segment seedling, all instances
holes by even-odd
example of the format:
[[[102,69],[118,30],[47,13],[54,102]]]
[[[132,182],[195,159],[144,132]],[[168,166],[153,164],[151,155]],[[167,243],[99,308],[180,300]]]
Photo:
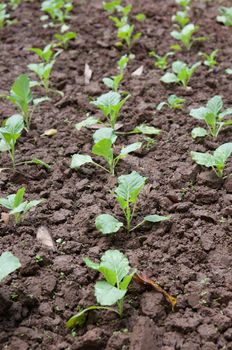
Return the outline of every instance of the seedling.
[[[133,276],[136,272],[136,269],[132,269],[129,264],[127,257],[117,250],[108,250],[102,255],[100,263],[95,263],[88,258],[84,259],[85,264],[90,268],[99,272],[103,275],[104,279],[96,282],[95,285],[95,296],[97,301],[100,306],[97,305],[88,307],[78,312],[77,314],[70,318],[66,324],[67,327],[71,329],[78,325],[83,326],[86,320],[87,313],[92,310],[107,310],[115,312],[121,317],[123,316],[124,300],[125,296],[128,290],[128,287],[132,280]],[[111,306],[117,305],[117,309]]]
[[[158,55],[156,52],[152,51],[148,55],[155,58],[154,66],[162,70],[166,70],[168,67],[168,59],[169,57],[174,55],[174,53],[173,52],[169,52],[162,56]]]
[[[226,26],[232,26],[232,7],[228,8],[224,7],[220,7],[219,10],[219,16],[217,16],[217,21],[224,24]]]
[[[213,51],[209,54],[205,53],[200,53],[204,58],[205,59],[203,63],[205,63],[203,64],[211,69],[209,70],[213,70],[213,69],[217,64],[217,62],[216,57],[219,50],[217,49]]]
[[[62,47],[66,50],[67,50],[69,42],[72,40],[75,40],[77,38],[77,34],[74,32],[67,32],[63,34],[58,34],[58,33],[54,35],[54,37],[57,41],[58,42],[57,45]]]
[[[195,109],[191,109],[190,114],[193,118],[204,121],[206,123],[208,130],[201,128],[193,128],[192,135],[194,138],[199,137],[203,137],[208,134],[216,138],[218,135],[222,127],[232,125],[232,120],[227,121],[223,121],[224,117],[232,115],[232,108],[229,108],[223,111],[222,112],[223,106],[223,102],[221,96],[216,95],[207,102],[206,107],[202,107]]]
[[[126,67],[129,60],[129,56],[125,55],[121,57],[121,58],[117,63],[119,74],[115,76],[111,76],[110,78],[104,78],[103,80],[104,84],[112,90],[116,92],[118,92],[120,85],[124,77],[124,71]]]
[[[185,101],[185,99],[177,97],[176,95],[170,95],[167,100],[167,102],[163,102],[159,103],[157,107],[156,108],[159,112],[164,106],[168,106],[171,109],[180,109],[182,108]]]
[[[121,109],[130,96],[131,95],[128,95],[124,98],[122,99],[120,94],[117,92],[111,91],[107,93],[102,95],[96,99],[97,100],[91,102],[91,103],[99,108],[107,119],[112,129],[114,129],[118,118],[119,113]]]
[[[132,228],[131,225],[132,220],[135,214],[136,206],[138,201],[138,197],[143,188],[145,184],[146,178],[137,173],[134,170],[131,174],[127,175],[123,175],[118,178],[118,182],[119,184],[115,191],[115,195],[118,202],[122,210],[126,220],[125,229],[129,232],[136,229],[142,225],[146,222],[154,223],[170,219],[170,216],[148,215],[144,217],[142,221]],[[97,217],[95,222],[97,230],[104,234],[110,234],[118,232],[120,228],[124,226],[124,224],[116,219],[114,216],[107,214],[102,214]]]
[[[201,62],[197,62],[190,67],[187,66],[187,64],[181,61],[175,61],[172,65],[172,73],[167,72],[161,77],[160,81],[161,81],[168,84],[171,83],[180,83],[185,87],[187,87],[190,80],[193,74],[196,70],[201,64]]]
[[[137,142],[130,145],[121,149],[119,156],[114,156],[113,144],[116,139],[115,133],[114,135],[113,129],[107,128],[99,129],[100,133],[95,133],[95,143],[92,149],[92,153],[97,156],[101,157],[107,162],[108,168],[106,168],[95,162],[93,160],[89,155],[76,154],[72,156],[71,167],[72,169],[76,169],[80,168],[83,164],[91,163],[97,166],[114,175],[115,173],[115,168],[120,160],[126,158],[128,154],[137,150],[141,148],[142,144],[141,142]]]
[[[120,8],[119,7],[121,4],[121,0],[114,0],[110,2],[103,2],[103,9],[107,11],[112,13],[116,11],[116,10]]]
[[[69,13],[72,11],[73,7],[72,1],[68,0],[46,0],[42,2],[42,4],[41,9],[51,17],[53,24],[57,22],[62,25],[64,25],[66,20],[70,18]],[[42,20],[46,20],[48,16],[42,16],[41,18]]]
[[[215,173],[219,178],[223,177],[223,173],[225,166],[225,164],[232,152],[232,142],[228,143],[227,143],[220,146],[214,151],[213,155],[207,152],[208,153],[195,152],[191,152],[191,156],[192,158],[197,164],[202,165],[206,167],[212,168]]]
[[[172,17],[172,22],[176,22],[181,28],[185,27],[189,22],[190,20],[188,16],[187,11],[179,11],[174,15]]]
[[[0,3],[0,29],[2,29],[7,21],[10,17],[11,16],[7,13],[6,8],[7,7],[6,4],[2,3],[1,5]]]
[[[3,252],[0,257],[0,282],[10,274],[14,272],[17,269],[21,267],[21,263],[20,263],[19,259],[10,252]]]
[[[40,204],[44,200],[40,199],[41,200],[24,201],[25,188],[23,187],[16,192],[16,194],[12,194],[8,196],[5,198],[0,198],[0,205],[9,210],[9,214],[14,216],[16,224],[17,224],[22,220],[23,216],[27,213],[34,207]]]
[[[10,0],[10,5],[13,10],[14,10],[20,5],[22,0]]]
[[[24,128],[24,120],[22,116],[18,114],[16,114],[7,119],[3,124],[3,125],[0,129],[0,152],[3,152],[8,151],[12,162],[13,168],[14,170],[15,168],[15,147],[17,139],[21,136],[21,133]]]
[[[38,81],[34,81],[33,84],[33,86],[42,86],[45,90],[47,96],[50,90],[51,92],[50,85],[50,77],[52,70],[53,66],[55,63],[55,61],[54,60],[47,63],[33,63],[26,66],[37,75],[40,80],[38,83]]]
[[[179,31],[173,31],[171,32],[171,36],[177,40],[182,42],[183,45],[188,49],[190,49],[195,41],[203,41],[207,38],[203,37],[199,37],[195,38],[192,36],[198,31],[199,27],[191,23],[185,26]]]
[[[53,51],[54,46],[53,44],[49,44],[45,46],[44,49],[36,48],[29,48],[28,50],[35,53],[38,57],[43,63],[48,63],[55,60],[55,58],[63,51],[61,50],[60,50],[56,52]]]
[[[176,0],[176,2],[177,4],[185,9],[189,9],[188,8],[190,5],[191,4],[191,0]]]

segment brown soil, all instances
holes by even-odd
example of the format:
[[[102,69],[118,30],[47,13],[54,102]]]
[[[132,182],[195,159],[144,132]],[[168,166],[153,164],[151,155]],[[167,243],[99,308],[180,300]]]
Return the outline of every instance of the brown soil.
[[[115,47],[115,29],[102,9],[101,0],[90,1],[84,0],[75,2],[70,28],[79,34],[78,40],[72,43],[68,51],[62,53],[57,60],[52,79],[54,86],[64,92],[64,98],[53,97],[52,103],[42,105],[34,116],[32,130],[20,139],[17,150],[17,157],[19,161],[38,157],[53,166],[51,172],[32,166],[22,166],[17,173],[0,173],[1,195],[13,193],[21,186],[26,186],[28,198],[47,198],[46,202],[36,208],[24,222],[16,227],[1,225],[0,251],[10,250],[22,261],[22,268],[3,282],[0,289],[1,318],[0,329],[0,343],[2,349],[17,350],[35,349],[64,350],[126,349],[135,350],[197,350],[232,349],[232,278],[231,274],[232,252],[231,234],[232,230],[232,178],[221,183],[212,178],[209,172],[193,164],[190,155],[191,150],[205,151],[214,149],[221,144],[231,140],[231,128],[224,129],[216,141],[207,138],[203,141],[194,141],[191,137],[191,129],[198,124],[187,115],[191,107],[205,104],[208,99],[216,94],[222,96],[226,106],[232,106],[231,93],[231,77],[224,74],[225,69],[231,66],[232,48],[232,29],[219,25],[215,19],[220,1],[213,1],[207,6],[201,1],[194,1],[191,13],[192,20],[200,26],[200,34],[208,37],[207,41],[187,52],[178,53],[177,57],[191,64],[199,60],[198,51],[210,52],[217,47],[220,51],[218,56],[219,66],[210,74],[203,65],[192,78],[189,90],[174,86],[164,86],[159,81],[162,72],[154,68],[152,59],[148,57],[148,52],[154,49],[161,53],[166,53],[173,42],[169,34],[172,28],[171,17],[177,9],[174,0],[160,1],[156,0],[132,1],[135,12],[144,12],[148,19],[137,27],[143,34],[142,39],[133,49],[136,58],[129,63],[124,86],[132,95],[121,116],[121,121],[127,130],[142,122],[147,122],[162,129],[162,133],[152,148],[131,156],[119,164],[118,176],[134,170],[149,178],[138,206],[138,219],[147,213],[172,214],[171,222],[144,227],[128,236],[124,231],[112,237],[101,237],[94,227],[94,220],[97,214],[105,212],[121,214],[111,194],[117,180],[94,168],[84,167],[80,172],[72,171],[69,167],[71,155],[77,152],[85,153],[90,151],[92,140],[92,130],[75,131],[74,124],[85,118],[87,112],[97,113],[89,103],[89,97],[101,95],[106,90],[101,81],[103,77],[116,73],[116,62],[124,51],[120,52]],[[178,299],[175,313],[161,295],[132,283],[125,305],[125,312],[121,320],[110,313],[91,313],[85,327],[72,334],[65,327],[65,322],[75,311],[77,306],[88,306],[95,302],[93,287],[98,276],[83,265],[83,257],[88,256],[97,260],[106,249],[119,249],[127,255],[132,266],[158,281],[162,287]],[[31,47],[44,47],[51,39],[55,29],[43,29],[40,19],[41,14],[39,2],[23,2],[14,13],[19,22],[2,30],[0,63],[1,89],[6,92],[19,74],[27,71],[27,64],[34,60],[34,55],[25,49]],[[154,115],[154,106],[167,98],[171,92],[186,98],[185,108],[177,113],[165,108],[161,113]],[[40,225],[46,225],[56,244],[56,252],[45,250],[36,240],[36,233]],[[93,71],[93,77],[89,85],[84,86],[84,68],[87,62]],[[4,102],[0,111],[2,119],[14,113],[13,107]],[[55,127],[59,133],[51,138],[42,137],[43,131]],[[145,69],[141,77],[130,76],[142,63]],[[125,145],[139,138],[135,137],[120,138],[119,144]],[[224,171],[228,176],[232,171],[231,160]],[[37,255],[43,256],[43,262],[37,263],[35,259]],[[2,166],[9,162],[4,154]],[[224,1],[223,5],[229,5],[230,1]]]

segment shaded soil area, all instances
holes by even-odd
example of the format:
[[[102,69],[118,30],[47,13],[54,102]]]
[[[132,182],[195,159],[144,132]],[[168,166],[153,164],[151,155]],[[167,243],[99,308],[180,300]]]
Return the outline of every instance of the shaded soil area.
[[[170,17],[178,10],[173,0],[156,0],[132,1],[135,13],[143,11],[148,19],[136,26],[142,33],[142,39],[132,48],[135,58],[129,62],[123,88],[132,95],[119,118],[126,131],[143,122],[161,128],[162,132],[151,147],[147,147],[118,164],[117,175],[125,174],[134,170],[149,178],[138,203],[137,222],[146,214],[172,215],[170,222],[140,228],[129,235],[122,231],[111,237],[103,237],[96,231],[94,223],[96,215],[103,213],[113,213],[120,218],[122,214],[111,193],[118,180],[95,168],[84,167],[78,172],[70,169],[71,155],[78,152],[89,153],[92,146],[92,131],[88,129],[77,131],[74,126],[88,114],[97,115],[96,110],[88,101],[106,91],[101,78],[117,73],[116,62],[127,51],[115,48],[116,34],[115,29],[102,8],[101,1],[74,1],[70,30],[78,32],[78,38],[57,59],[52,77],[54,87],[64,92],[64,98],[54,96],[51,102],[41,105],[33,117],[32,130],[19,139],[16,155],[18,162],[36,157],[52,165],[51,172],[35,166],[20,166],[17,173],[5,172],[0,173],[0,196],[15,193],[20,186],[25,186],[28,198],[46,198],[45,202],[37,208],[18,227],[1,225],[0,251],[10,250],[21,260],[22,268],[4,281],[0,288],[0,343],[2,349],[17,350],[47,349],[52,350],[117,350],[121,349],[140,350],[197,350],[232,349],[232,277],[231,273],[232,253],[232,176],[220,182],[208,171],[192,163],[190,151],[211,151],[223,143],[231,141],[231,127],[224,128],[217,140],[207,139],[194,141],[191,137],[191,129],[199,124],[188,115],[191,108],[205,105],[207,100],[217,94],[222,96],[226,107],[232,106],[231,91],[231,77],[225,74],[225,69],[232,66],[232,29],[218,24],[215,19],[220,5],[229,5],[229,1],[213,1],[207,5],[202,1],[194,1],[190,14],[192,21],[200,25],[200,33],[209,39],[188,51],[178,52],[175,57],[192,64],[202,58],[197,54],[219,48],[218,66],[211,74],[203,64],[194,75],[187,90],[177,86],[165,86],[160,83],[161,72],[155,68],[148,52],[154,49],[163,55],[175,41],[169,36],[173,27]],[[65,327],[65,322],[75,311],[78,306],[87,306],[95,303],[93,286],[99,275],[85,267],[82,258],[88,256],[97,261],[106,249],[119,249],[127,255],[132,266],[159,282],[162,287],[177,298],[177,307],[174,313],[162,295],[132,283],[126,300],[123,318],[119,320],[114,314],[94,312],[89,315],[87,325],[71,334]],[[56,29],[43,29],[39,1],[23,2],[13,14],[18,20],[17,24],[5,28],[1,31],[0,56],[1,91],[8,92],[12,83],[20,73],[28,72],[26,65],[36,60],[34,54],[26,50],[30,47],[43,47],[51,41]],[[175,111],[166,108],[157,114],[154,107],[172,93],[187,99],[183,110]],[[36,239],[37,230],[42,225],[47,227],[56,245],[56,251],[45,250]],[[2,120],[16,111],[9,104],[2,101],[0,113]],[[84,63],[88,64],[94,73],[89,85],[84,84]],[[139,135],[118,138],[118,147],[141,139]],[[58,129],[57,135],[50,138],[41,135],[50,128]],[[131,74],[143,64],[143,74],[137,78]],[[225,170],[226,175],[232,174],[232,163],[230,159]],[[2,155],[2,167],[8,163],[7,155]],[[43,257],[39,263],[35,256]]]

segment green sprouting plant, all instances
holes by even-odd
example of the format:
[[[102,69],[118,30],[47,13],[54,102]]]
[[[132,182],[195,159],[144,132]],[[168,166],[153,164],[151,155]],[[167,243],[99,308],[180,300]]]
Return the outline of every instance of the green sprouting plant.
[[[170,95],[167,100],[167,102],[160,102],[156,108],[156,110],[161,111],[161,110],[164,106],[168,106],[171,109],[180,109],[182,108],[185,101],[185,99],[177,97],[176,95]]]
[[[231,75],[232,75],[232,68],[227,68],[225,71],[226,74]]]
[[[73,5],[71,0],[46,0],[42,2],[42,4],[41,8],[43,12],[47,13],[50,17],[53,23],[57,22],[61,24],[62,25],[64,25],[66,20],[70,18],[69,14],[72,10],[73,9]],[[41,18],[42,20],[46,20],[48,16],[42,16]]]
[[[189,9],[188,8],[190,5],[191,4],[191,0],[176,0],[176,4],[177,4],[185,9]]]
[[[185,87],[187,87],[190,80],[193,74],[196,70],[201,64],[201,62],[197,62],[190,67],[187,66],[187,64],[181,61],[175,61],[172,65],[172,73],[168,72],[163,75],[160,80],[161,81],[168,84],[171,83],[180,83]]]
[[[49,44],[45,46],[44,49],[36,48],[29,48],[28,50],[35,53],[38,57],[43,63],[48,63],[54,60],[62,51],[60,50],[56,52],[53,51],[54,46],[53,44]]]
[[[213,51],[209,54],[205,53],[201,53],[199,54],[205,58],[204,62],[203,62],[205,66],[209,67],[210,70],[214,70],[213,69],[217,64],[217,62],[216,57],[219,50],[217,49]]]
[[[168,67],[168,59],[169,57],[174,55],[174,53],[173,52],[169,52],[162,56],[158,55],[156,52],[153,51],[149,52],[149,56],[150,56],[155,58],[154,66],[162,70],[166,70]]]
[[[172,16],[172,22],[174,22],[178,24],[179,26],[183,28],[184,27],[189,23],[190,19],[189,19],[187,11],[177,11],[177,13],[176,14]]]
[[[122,45],[124,41],[126,43],[129,51],[130,51],[134,43],[140,39],[141,35],[141,33],[140,32],[134,33],[135,27],[134,25],[129,25],[131,24],[127,23],[119,27],[118,28],[117,36],[121,41],[120,40],[120,45]]]
[[[99,108],[107,119],[107,120],[112,128],[113,130],[115,127],[115,125],[117,121],[119,113],[121,109],[130,96],[131,95],[128,95],[124,98],[122,99],[120,94],[117,92],[111,91],[107,93],[102,95],[96,99],[97,100],[90,102],[94,105]]]
[[[9,210],[9,214],[14,216],[16,224],[20,222],[25,214],[26,214],[34,207],[38,205],[42,202],[43,202],[43,199],[37,200],[28,201],[24,201],[25,188],[23,187],[16,192],[16,194],[12,194],[8,196],[5,198],[0,198],[0,205]]]
[[[6,6],[7,8],[6,4],[2,3],[1,5],[0,3],[0,28],[1,30],[4,26],[6,22],[10,17],[11,16],[7,13]]]
[[[60,34],[58,33],[54,35],[54,37],[57,41],[57,45],[62,47],[66,50],[67,50],[69,42],[69,41],[73,40],[77,38],[77,34],[74,32],[67,32],[63,34]]]
[[[92,153],[97,156],[101,157],[107,162],[108,168],[106,168],[99,164],[93,161],[93,159],[88,155],[75,154],[72,156],[71,167],[73,169],[78,169],[83,165],[89,163],[93,164],[97,166],[114,175],[115,173],[115,168],[120,160],[126,158],[128,154],[137,150],[141,148],[142,144],[141,142],[137,142],[129,145],[129,146],[122,148],[118,156],[114,156],[113,144],[117,137],[115,134],[113,129],[109,128],[102,128],[95,133],[93,137],[95,142],[94,146],[92,148]]]
[[[88,258],[84,259],[85,264],[90,268],[95,270],[99,272],[103,275],[104,279],[96,282],[95,285],[95,295],[97,302],[101,305],[96,305],[92,306],[82,309],[76,314],[69,319],[66,325],[69,329],[72,329],[78,325],[83,326],[86,320],[87,315],[89,311],[94,310],[107,310],[115,312],[121,317],[123,316],[124,300],[125,296],[128,290],[128,286],[132,280],[133,276],[136,272],[136,269],[132,269],[129,264],[127,257],[117,250],[108,250],[102,255],[100,263],[95,263]],[[117,309],[111,306],[117,305]]]
[[[47,63],[42,62],[40,63],[33,63],[26,66],[37,75],[40,80],[38,83],[38,81],[34,81],[33,84],[33,86],[41,86],[45,89],[46,95],[48,95],[50,88],[50,77],[52,70],[53,67],[55,63],[55,60],[54,60]]]
[[[206,136],[208,133],[212,136],[216,138],[221,130],[224,126],[232,125],[232,120],[222,121],[227,116],[232,116],[232,108],[229,108],[223,111],[222,112],[223,106],[223,101],[221,97],[216,95],[207,102],[206,107],[202,107],[195,109],[191,109],[190,114],[193,118],[204,121],[207,125],[208,131],[203,128],[193,128],[192,133],[193,138]]]
[[[208,153],[196,152],[191,152],[191,156],[192,158],[197,164],[202,165],[206,167],[212,168],[215,173],[218,177],[223,177],[223,173],[225,166],[226,162],[230,156],[232,152],[232,142],[230,142],[222,145],[217,148],[213,153],[213,154]]]
[[[138,172],[133,171],[132,173],[127,175],[123,175],[118,178],[118,186],[115,191],[115,195],[118,202],[122,210],[126,220],[125,229],[129,232],[136,229],[142,225],[146,222],[154,223],[170,219],[170,216],[148,215],[144,217],[142,221],[132,228],[131,223],[134,217],[138,200],[138,197],[143,188],[145,184],[146,178],[137,173]],[[114,216],[107,214],[102,214],[97,216],[95,222],[97,230],[104,234],[109,234],[116,233],[124,224],[116,219]]]
[[[107,11],[112,13],[116,11],[119,7],[121,4],[121,0],[114,0],[110,2],[105,2],[104,0],[103,5],[103,9]]]
[[[30,126],[31,118],[33,114],[35,107],[39,104],[43,102],[48,100],[48,99],[44,97],[35,99],[33,99],[30,86],[30,81],[27,75],[23,74],[17,78],[12,86],[10,91],[10,95],[5,97],[18,107],[20,112],[24,119],[26,130],[29,130]],[[32,103],[32,108],[31,106]]]
[[[24,120],[22,116],[18,114],[17,114],[10,117],[4,122],[2,127],[0,129],[0,152],[3,152],[8,151],[12,162],[13,167],[15,170],[15,147],[17,139],[21,136],[21,133],[24,128]]]
[[[3,252],[0,257],[0,282],[10,274],[14,272],[17,269],[21,267],[21,263],[20,263],[19,259],[10,252]]]
[[[232,7],[228,8],[224,7],[220,7],[219,10],[219,15],[217,17],[217,21],[224,24],[226,26],[232,26]]]
[[[14,10],[21,4],[22,0],[10,0],[10,5],[13,10]]]
[[[129,58],[127,55],[123,55],[117,63],[119,74],[114,76],[112,76],[109,78],[104,78],[103,81],[105,85],[111,89],[116,92],[118,92],[120,85],[124,77],[124,71],[126,67],[129,60]]]
[[[205,37],[193,37],[194,34],[198,31],[199,27],[191,23],[190,23],[185,26],[179,31],[173,31],[171,32],[171,36],[177,40],[182,42],[183,45],[188,49],[190,49],[195,41],[202,41],[206,39]]]

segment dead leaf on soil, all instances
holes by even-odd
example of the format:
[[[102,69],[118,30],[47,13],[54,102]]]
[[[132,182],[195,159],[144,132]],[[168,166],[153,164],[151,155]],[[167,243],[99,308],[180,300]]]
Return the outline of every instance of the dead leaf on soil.
[[[57,129],[47,129],[49,130],[45,130],[45,132],[41,135],[44,136],[53,136],[57,134]]]
[[[144,66],[143,65],[141,66],[137,69],[130,75],[134,76],[141,76],[143,72]]]
[[[133,277],[133,279],[136,283],[144,285],[148,285],[152,287],[157,291],[163,294],[167,301],[171,304],[173,312],[177,302],[176,299],[176,298],[167,293],[164,289],[162,289],[158,283],[148,277],[143,274],[135,274]]]
[[[37,239],[43,246],[48,248],[54,251],[56,249],[52,238],[49,232],[47,227],[45,226],[40,226],[38,229],[36,236]]]
[[[92,75],[93,71],[91,70],[89,65],[87,64],[89,63],[85,63],[84,77],[85,85],[88,85],[90,82]]]

